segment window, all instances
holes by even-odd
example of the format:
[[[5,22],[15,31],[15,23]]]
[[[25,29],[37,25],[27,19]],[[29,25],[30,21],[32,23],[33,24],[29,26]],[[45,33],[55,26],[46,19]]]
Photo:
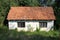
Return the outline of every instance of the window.
[[[42,27],[47,27],[47,22],[39,22],[39,26]]]
[[[18,27],[25,27],[25,22],[18,22]]]

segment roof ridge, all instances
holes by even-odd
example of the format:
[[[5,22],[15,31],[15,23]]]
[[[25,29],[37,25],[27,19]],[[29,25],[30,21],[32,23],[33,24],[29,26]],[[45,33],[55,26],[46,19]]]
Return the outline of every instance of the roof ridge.
[[[11,6],[11,8],[17,7],[15,8],[20,7],[32,7],[30,6]],[[47,8],[53,8],[50,6],[46,6],[48,7],[42,6],[39,8],[44,8],[42,7]],[[33,6],[36,7],[40,7],[38,6]]]

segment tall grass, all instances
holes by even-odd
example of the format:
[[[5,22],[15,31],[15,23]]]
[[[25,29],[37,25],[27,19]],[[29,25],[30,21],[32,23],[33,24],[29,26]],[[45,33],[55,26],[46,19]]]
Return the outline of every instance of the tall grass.
[[[60,40],[59,36],[60,38],[60,32],[58,31],[52,31],[46,32],[44,31],[40,31],[28,32],[23,31],[19,32],[15,30],[8,30],[8,27],[7,26],[4,26],[0,27],[0,40]]]

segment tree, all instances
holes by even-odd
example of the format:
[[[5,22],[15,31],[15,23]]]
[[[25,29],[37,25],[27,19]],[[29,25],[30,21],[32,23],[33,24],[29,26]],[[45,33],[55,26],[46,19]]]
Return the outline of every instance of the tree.
[[[20,7],[21,6],[39,6],[40,5],[38,1],[39,0],[19,0]]]
[[[39,2],[41,5],[42,6],[52,6],[55,2],[55,0],[39,0]]]
[[[10,6],[10,7],[13,6],[19,6],[19,1],[17,0],[9,0]]]
[[[0,7],[0,25],[2,25],[7,14],[9,10],[10,5],[9,7],[9,1],[7,0],[3,1],[5,0],[0,0],[0,4],[1,2]]]

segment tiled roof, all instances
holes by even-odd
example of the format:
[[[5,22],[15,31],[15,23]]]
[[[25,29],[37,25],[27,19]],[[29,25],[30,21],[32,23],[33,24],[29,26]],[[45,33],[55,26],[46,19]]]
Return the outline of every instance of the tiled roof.
[[[7,19],[8,20],[55,20],[55,17],[54,12],[52,7],[11,7],[11,8],[8,14]]]

